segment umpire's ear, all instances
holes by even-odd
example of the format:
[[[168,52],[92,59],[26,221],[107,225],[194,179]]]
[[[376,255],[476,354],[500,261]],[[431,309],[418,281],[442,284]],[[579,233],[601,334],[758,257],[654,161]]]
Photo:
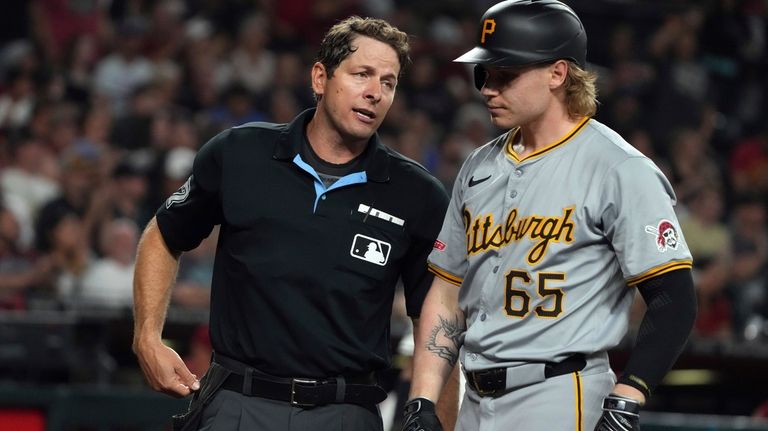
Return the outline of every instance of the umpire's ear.
[[[315,62],[312,68],[311,73],[311,78],[312,88],[315,95],[318,100],[321,98],[324,93],[325,88],[328,78],[326,69],[324,65],[319,62]]]

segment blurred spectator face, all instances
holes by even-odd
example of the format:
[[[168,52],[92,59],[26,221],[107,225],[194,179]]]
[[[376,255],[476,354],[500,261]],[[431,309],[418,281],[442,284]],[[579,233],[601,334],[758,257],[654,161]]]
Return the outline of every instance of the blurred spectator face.
[[[704,143],[702,137],[695,131],[689,129],[681,132],[673,144],[675,156],[681,158],[687,158],[692,157],[697,159],[703,156],[703,151]]]
[[[684,32],[676,39],[675,48],[675,52],[677,57],[682,60],[690,60],[694,58],[697,52],[698,47],[698,43],[696,38],[696,34],[689,32]]]
[[[122,219],[120,220],[115,220],[106,225],[102,233],[101,240],[101,244],[102,252],[110,258],[124,265],[130,265],[133,261],[138,241],[138,229],[133,221]]]
[[[735,221],[734,225],[736,229],[742,232],[759,232],[765,229],[766,223],[766,207],[762,202],[756,201],[749,201],[736,206],[734,215]]]
[[[106,143],[108,140],[112,125],[112,118],[108,109],[92,109],[88,114],[85,120],[83,134],[95,144]]]
[[[49,154],[45,146],[37,140],[33,139],[22,141],[15,152],[14,165],[19,168],[30,173],[39,173],[44,167],[43,165]]]
[[[413,63],[412,67],[408,72],[408,76],[410,77],[410,81],[413,86],[417,88],[428,87],[434,83],[436,74],[434,62],[430,56]]]
[[[274,91],[273,92],[270,101],[270,115],[271,121],[278,123],[289,123],[299,112],[299,103],[290,91],[283,89],[279,89]]]
[[[8,93],[13,100],[19,100],[33,95],[34,85],[31,76],[27,73],[20,72],[17,76],[15,76],[9,86]]]
[[[268,41],[269,37],[268,30],[269,27],[266,18],[262,15],[255,15],[246,19],[240,28],[239,41],[243,48],[252,53],[257,53],[263,49]]]
[[[277,57],[275,76],[275,86],[278,87],[284,86],[289,88],[304,85],[304,67],[300,57],[293,53],[283,53]]]
[[[141,201],[147,195],[147,179],[141,173],[135,172],[137,173],[128,173],[115,177],[116,192],[120,197],[135,201]]]
[[[629,137],[629,142],[632,146],[638,150],[646,156],[650,158],[654,158],[655,154],[655,150],[652,143],[651,139],[649,135],[646,130],[640,129],[636,129]]]
[[[143,19],[136,17],[128,18],[118,26],[118,39],[117,44],[122,55],[126,58],[130,59],[139,55],[143,47],[145,34],[147,29],[147,24]]]
[[[179,147],[188,148],[193,150],[199,147],[199,139],[197,135],[197,130],[194,123],[186,119],[177,119],[173,124],[172,128],[173,132],[172,136],[172,147],[176,148]]]
[[[79,129],[75,118],[67,117],[62,117],[58,118],[55,118],[52,124],[52,128],[49,142],[53,150],[57,153],[62,152],[72,147],[72,145],[79,136]]]
[[[87,202],[92,192],[99,182],[99,180],[97,160],[88,158],[81,155],[71,155],[64,160],[61,182],[64,194],[71,203],[77,206],[84,206]]]
[[[151,136],[152,143],[155,148],[169,148],[169,143],[172,138],[172,127],[170,114],[162,111],[157,113],[152,117]]]
[[[131,106],[133,114],[139,116],[152,116],[163,107],[163,101],[161,92],[156,88],[152,86],[146,86],[137,90],[131,100]]]
[[[73,43],[70,61],[70,67],[83,67],[90,68],[95,65],[95,64],[98,59],[98,48],[97,43],[93,35],[89,35],[85,34],[78,37]]]
[[[74,214],[70,213],[62,217],[53,229],[51,233],[51,239],[52,249],[62,251],[70,251],[78,249],[84,242],[83,237],[84,233],[81,220]]]
[[[230,94],[227,98],[226,103],[227,107],[232,114],[236,117],[243,117],[247,115],[252,109],[252,105],[250,97],[246,91],[242,93],[236,93]]]
[[[690,208],[696,215],[699,219],[706,223],[717,223],[722,215],[723,211],[723,203],[721,193],[718,189],[709,188],[701,189],[694,198]]]

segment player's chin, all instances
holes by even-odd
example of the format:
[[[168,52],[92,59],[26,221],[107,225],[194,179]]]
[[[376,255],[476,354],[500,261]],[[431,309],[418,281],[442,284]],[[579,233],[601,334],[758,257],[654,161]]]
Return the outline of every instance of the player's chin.
[[[491,114],[491,121],[494,126],[501,129],[510,129],[514,127],[518,124],[512,119],[507,116],[495,115]]]

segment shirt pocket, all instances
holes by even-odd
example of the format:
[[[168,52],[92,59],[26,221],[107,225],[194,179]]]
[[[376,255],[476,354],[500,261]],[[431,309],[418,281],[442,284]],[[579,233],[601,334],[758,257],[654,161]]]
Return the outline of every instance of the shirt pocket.
[[[399,272],[400,263],[407,252],[410,242],[405,226],[386,220],[359,212],[353,212],[348,218],[343,229],[338,248],[339,257],[337,267],[345,271],[349,271],[381,281]]]

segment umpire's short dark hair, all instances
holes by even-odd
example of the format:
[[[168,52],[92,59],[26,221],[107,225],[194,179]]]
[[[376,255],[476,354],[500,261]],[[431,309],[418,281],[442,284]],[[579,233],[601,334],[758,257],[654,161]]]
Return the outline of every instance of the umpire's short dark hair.
[[[365,36],[387,44],[393,48],[397,54],[400,65],[400,72],[401,76],[406,65],[410,62],[409,53],[408,35],[384,20],[373,18],[362,18],[358,16],[352,16],[332,26],[322,40],[316,60],[325,66],[327,77],[332,78],[335,70],[342,61],[357,49],[352,46],[353,41],[359,36]]]

